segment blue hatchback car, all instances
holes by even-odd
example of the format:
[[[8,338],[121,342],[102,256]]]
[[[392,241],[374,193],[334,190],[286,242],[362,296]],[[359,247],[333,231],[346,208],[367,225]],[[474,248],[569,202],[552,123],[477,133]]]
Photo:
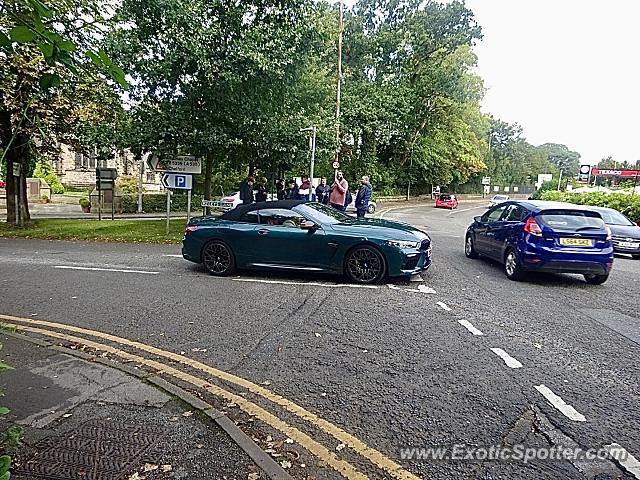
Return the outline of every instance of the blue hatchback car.
[[[613,250],[611,242],[611,232],[598,212],[589,209],[589,207],[557,202],[531,201],[509,201],[492,207],[481,216],[477,216],[467,230],[465,238],[465,252],[467,257],[476,258],[481,255],[492,258],[504,264],[506,276],[512,280],[522,279],[528,271],[583,274],[587,283],[602,284],[607,280],[613,264]]]

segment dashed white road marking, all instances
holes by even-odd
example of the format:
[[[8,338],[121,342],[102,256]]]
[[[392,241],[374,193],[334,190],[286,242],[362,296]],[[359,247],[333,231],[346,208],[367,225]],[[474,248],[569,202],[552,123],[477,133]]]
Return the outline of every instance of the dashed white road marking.
[[[604,447],[608,451],[612,458],[621,464],[625,470],[634,475],[638,479],[640,479],[640,461],[633,456],[622,446],[616,443],[613,443]]]
[[[435,290],[425,285],[419,285],[418,288],[419,291],[426,294],[435,294],[436,292]]]
[[[333,284],[314,282],[298,282],[284,281],[270,280],[256,279],[234,278],[233,281],[255,283],[275,284],[284,285],[318,286],[328,288],[357,288],[374,289],[378,289],[378,286],[374,285],[343,284]]]
[[[164,254],[161,256],[165,257],[182,258],[184,257],[180,254]]]
[[[523,367],[522,363],[515,359],[502,349],[498,348],[491,348],[491,352],[492,351],[502,359],[508,367],[515,369]]]
[[[437,305],[440,307],[444,310],[447,311],[451,311],[452,309],[447,305],[443,302],[439,301],[438,300]]]
[[[483,336],[484,334],[483,332],[478,329],[472,324],[469,321],[465,320],[459,320],[458,323],[462,325],[464,327],[471,333],[476,336]]]
[[[456,209],[451,211],[448,215],[449,216],[450,216],[456,213],[460,213],[469,211],[481,208],[488,208],[484,204],[479,206],[463,209],[462,210]]]
[[[103,271],[107,272],[130,273],[145,274],[156,275],[161,272],[155,271],[146,271],[138,270],[120,269],[104,268],[92,267],[70,266],[59,266],[53,266],[53,268],[58,269],[78,270],[89,271]]]
[[[585,416],[580,413],[572,406],[568,404],[560,397],[544,385],[539,385],[534,387],[537,390],[543,395],[550,404],[562,413],[568,418],[574,421],[585,422],[586,420]]]

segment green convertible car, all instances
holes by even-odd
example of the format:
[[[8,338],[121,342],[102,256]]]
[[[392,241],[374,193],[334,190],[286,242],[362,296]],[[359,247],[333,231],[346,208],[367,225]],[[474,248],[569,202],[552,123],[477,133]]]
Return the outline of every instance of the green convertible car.
[[[378,219],[357,219],[322,204],[296,200],[257,203],[238,207],[218,217],[199,217],[192,219],[186,227],[183,241],[182,254],[185,259],[202,264],[210,274],[220,276],[230,275],[237,268],[312,271],[345,274],[353,282],[365,284],[377,283],[386,276],[410,276],[426,270],[431,266],[431,239],[427,234],[408,224]]]

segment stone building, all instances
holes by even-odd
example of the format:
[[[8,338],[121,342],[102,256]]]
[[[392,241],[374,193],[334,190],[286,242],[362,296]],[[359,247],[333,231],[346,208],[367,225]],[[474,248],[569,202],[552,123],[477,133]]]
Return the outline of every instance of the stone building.
[[[116,168],[119,176],[132,176],[138,179],[139,171],[139,163],[129,151],[117,153],[114,157],[106,160],[97,160],[95,152],[88,154],[74,151],[66,145],[60,145],[60,155],[52,160],[53,167],[61,182],[64,186],[85,187],[90,187],[95,185],[96,176],[95,167]],[[160,179],[161,175],[146,169],[143,173],[143,188],[147,191],[159,191],[161,187]]]

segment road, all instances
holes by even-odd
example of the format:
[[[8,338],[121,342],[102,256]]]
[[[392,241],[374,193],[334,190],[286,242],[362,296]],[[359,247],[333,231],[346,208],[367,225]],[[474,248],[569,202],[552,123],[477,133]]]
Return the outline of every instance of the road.
[[[535,275],[522,282],[507,281],[499,265],[489,261],[465,259],[462,238],[470,219],[483,211],[479,205],[461,206],[454,212],[416,206],[386,211],[384,216],[421,226],[434,237],[434,264],[420,282],[395,282],[371,288],[356,288],[335,277],[247,272],[231,278],[213,278],[180,258],[177,246],[112,244],[0,239],[0,314],[22,318],[13,322],[50,330],[53,326],[29,322],[47,321],[87,329],[80,337],[101,331],[187,358],[185,369],[209,368],[210,381],[272,414],[267,416],[247,405],[226,404],[230,415],[257,435],[284,439],[282,421],[301,448],[301,458],[289,470],[295,478],[520,478],[640,478],[640,470],[631,457],[620,461],[553,461],[538,459],[531,462],[457,459],[418,459],[416,449],[441,447],[449,452],[458,444],[479,448],[501,446],[602,448],[615,443],[640,460],[640,318],[640,261],[618,257],[608,283],[592,287],[575,275]]]

